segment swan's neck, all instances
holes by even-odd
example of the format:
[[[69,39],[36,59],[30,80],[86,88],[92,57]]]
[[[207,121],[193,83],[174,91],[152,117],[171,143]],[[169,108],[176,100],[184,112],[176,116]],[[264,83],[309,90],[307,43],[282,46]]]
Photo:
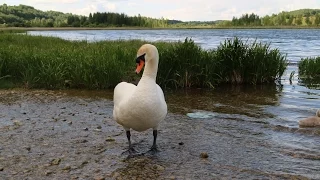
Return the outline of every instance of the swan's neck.
[[[147,62],[149,63],[146,63],[145,68],[143,73],[142,78],[144,77],[148,77],[153,79],[156,80],[157,73],[158,69],[158,58],[153,58],[155,59],[151,59]]]

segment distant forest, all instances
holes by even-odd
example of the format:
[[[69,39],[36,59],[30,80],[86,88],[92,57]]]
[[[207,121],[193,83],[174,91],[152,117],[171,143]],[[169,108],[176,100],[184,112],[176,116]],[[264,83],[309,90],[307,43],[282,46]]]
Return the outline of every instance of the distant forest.
[[[254,13],[250,14],[244,14],[240,17],[235,17],[231,20],[205,21],[189,21],[185,22],[178,20],[170,20],[162,18],[159,19],[141,16],[139,13],[137,16],[129,16],[123,13],[103,12],[97,12],[88,14],[88,16],[82,16],[69,13],[64,13],[56,11],[42,11],[26,5],[10,6],[4,4],[0,6],[0,27],[139,27],[158,28],[201,27],[209,28],[220,27],[234,27],[271,26],[302,26],[306,27],[311,26],[320,26],[320,9],[304,9],[287,12],[284,11],[278,14],[267,15],[263,17],[260,17]]]
[[[25,5],[13,6],[8,6],[4,4],[0,6],[0,23],[2,26],[17,27],[109,27],[107,26],[116,27],[128,26],[149,27],[167,27],[170,22],[169,20],[163,18],[159,19],[139,16],[141,15],[131,17],[123,13],[101,12],[91,13],[87,16],[82,16],[76,15],[69,13],[65,13],[54,11],[44,11],[38,10],[33,7]]]
[[[274,14],[270,16],[268,15],[261,17],[253,13],[251,14],[245,14],[240,17],[239,18],[235,17],[230,21],[226,21],[221,25],[230,26],[319,26],[320,24],[320,9],[302,9],[298,10],[287,12],[284,11],[278,14]]]

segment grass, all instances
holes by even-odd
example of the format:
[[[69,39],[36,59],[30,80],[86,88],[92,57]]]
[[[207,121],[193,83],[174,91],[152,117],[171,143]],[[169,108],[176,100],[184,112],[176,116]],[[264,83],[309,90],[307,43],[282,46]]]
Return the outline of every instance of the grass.
[[[298,64],[299,73],[299,77],[302,83],[306,85],[307,87],[312,88],[319,88],[320,82],[320,57],[310,57],[308,58],[302,58],[300,62]]]
[[[69,87],[74,88],[104,89],[112,88],[121,81],[135,81],[140,77],[134,74],[135,64],[135,58],[137,50],[141,45],[148,42],[136,40],[124,41],[106,41],[91,43],[84,41],[69,41],[51,37],[32,36],[19,34],[0,33],[0,80],[19,87],[58,89]],[[282,54],[276,49],[270,49],[269,44],[264,44],[256,42],[250,44],[245,42],[238,38],[234,38],[224,42],[214,50],[204,50],[194,43],[191,39],[187,39],[183,42],[170,43],[168,42],[155,42],[160,54],[160,62],[157,82],[163,87],[173,88],[192,87],[213,87],[222,83],[233,84],[255,84],[272,83],[281,77],[287,65],[286,56]]]
[[[311,57],[307,58],[302,58],[300,62],[298,64],[299,70],[299,74],[301,77],[310,78],[320,78],[320,57]]]

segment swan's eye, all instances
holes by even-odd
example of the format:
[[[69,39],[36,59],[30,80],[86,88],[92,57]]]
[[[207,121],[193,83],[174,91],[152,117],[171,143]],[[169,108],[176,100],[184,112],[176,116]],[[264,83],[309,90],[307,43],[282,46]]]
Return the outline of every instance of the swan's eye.
[[[145,52],[143,55],[137,57],[136,59],[136,63],[140,63],[140,59],[141,60],[145,62],[145,54],[146,56]]]

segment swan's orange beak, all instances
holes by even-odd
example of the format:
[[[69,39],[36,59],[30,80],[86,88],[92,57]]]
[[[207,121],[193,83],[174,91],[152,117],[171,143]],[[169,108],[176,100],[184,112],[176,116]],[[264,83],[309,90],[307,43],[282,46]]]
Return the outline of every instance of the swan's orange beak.
[[[145,62],[142,60],[141,59],[139,63],[137,63],[136,73],[139,74],[142,69],[144,66]]]

